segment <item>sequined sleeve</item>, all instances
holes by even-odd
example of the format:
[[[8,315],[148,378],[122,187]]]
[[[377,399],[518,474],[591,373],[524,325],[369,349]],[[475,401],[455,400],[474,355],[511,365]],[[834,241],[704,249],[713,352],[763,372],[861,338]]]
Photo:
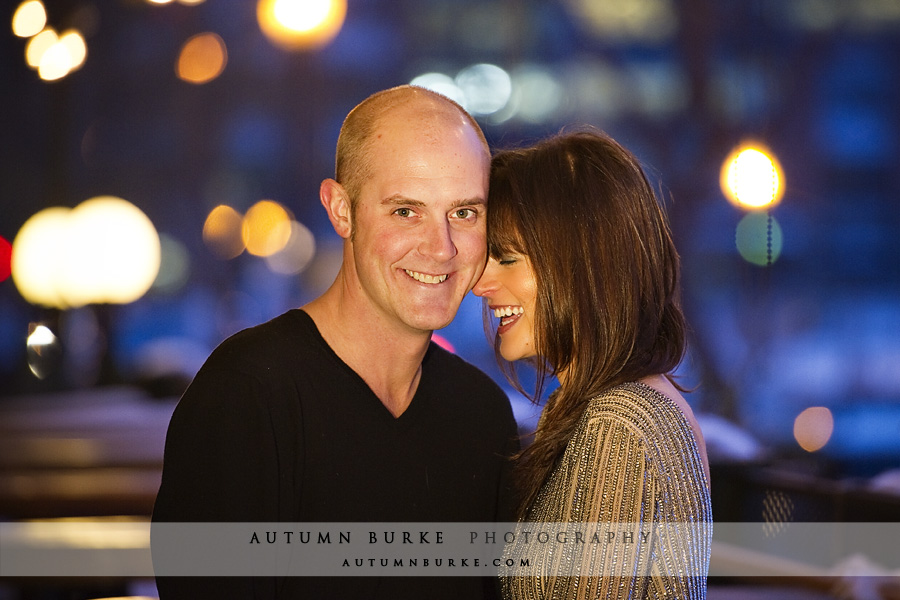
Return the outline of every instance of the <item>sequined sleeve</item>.
[[[573,523],[605,525],[617,535],[612,544],[555,547],[534,545],[509,548],[509,553],[528,558],[537,576],[514,576],[502,578],[503,597],[510,600],[613,598],[617,599],[663,598],[702,599],[706,593],[705,573],[708,566],[711,513],[708,485],[690,425],[672,401],[641,384],[628,384],[591,401],[556,468],[545,483],[528,516],[528,523]],[[662,523],[687,524],[692,530],[685,535],[643,539],[640,533]],[[621,538],[628,531],[608,524],[627,524],[636,528],[626,542]],[[604,576],[559,576],[552,573],[604,574]]]

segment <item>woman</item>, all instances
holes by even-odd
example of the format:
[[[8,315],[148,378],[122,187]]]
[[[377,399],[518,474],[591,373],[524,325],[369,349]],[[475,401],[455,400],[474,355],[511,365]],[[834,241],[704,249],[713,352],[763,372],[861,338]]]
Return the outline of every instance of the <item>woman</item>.
[[[488,225],[489,263],[475,290],[499,322],[494,346],[512,382],[521,389],[508,361],[533,361],[539,376],[534,398],[539,398],[547,376],[556,376],[561,386],[547,400],[532,443],[517,458],[521,524],[586,523],[618,525],[614,539],[605,544],[529,544],[521,534],[506,552],[509,558],[528,559],[529,569],[504,572],[502,586],[505,599],[572,598],[705,598],[712,521],[706,451],[697,421],[669,374],[679,363],[685,351],[685,322],[678,301],[679,261],[664,214],[636,158],[610,138],[593,130],[556,136],[527,149],[499,152],[492,161]]]

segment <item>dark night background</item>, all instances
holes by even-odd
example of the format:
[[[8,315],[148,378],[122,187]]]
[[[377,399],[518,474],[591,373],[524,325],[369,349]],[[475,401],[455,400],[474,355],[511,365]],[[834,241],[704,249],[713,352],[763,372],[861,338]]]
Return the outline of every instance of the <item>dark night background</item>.
[[[213,346],[238,329],[260,322],[313,298],[331,282],[339,257],[340,244],[318,202],[318,182],[332,175],[334,147],[342,118],[364,96],[433,71],[453,76],[473,64],[491,63],[513,74],[513,83],[533,82],[522,94],[554,100],[547,111],[478,117],[492,147],[520,144],[580,123],[600,127],[636,153],[663,190],[683,263],[685,306],[693,331],[689,356],[681,370],[710,444],[716,509],[720,518],[756,520],[772,493],[789,495],[801,521],[804,507],[824,519],[898,520],[900,444],[900,2],[893,0],[419,0],[350,0],[342,32],[325,48],[298,53],[280,49],[262,35],[250,0],[207,0],[199,5],[155,5],[137,0],[46,0],[49,24],[60,30],[74,25],[84,30],[89,54],[83,67],[58,81],[44,82],[24,62],[25,41],[7,28],[15,6],[4,8],[7,30],[0,38],[0,236],[11,243],[28,217],[47,206],[74,206],[95,195],[117,195],[137,205],[188,262],[186,277],[152,289],[134,304],[55,311],[25,303],[10,277],[0,283],[0,410],[11,428],[0,464],[12,478],[52,466],[42,453],[33,465],[11,445],[17,436],[88,440],[77,413],[126,400],[161,424],[151,437],[143,417],[123,417],[156,460],[166,411]],[[274,274],[258,256],[220,260],[203,244],[203,223],[213,206],[226,203],[243,212],[260,199],[279,201],[316,235],[317,254],[303,274]],[[785,198],[770,212],[783,236],[783,249],[770,266],[750,264],[737,251],[734,232],[744,213],[727,202],[719,188],[719,170],[730,150],[749,137],[761,141],[779,158],[786,182]],[[183,42],[202,31],[218,33],[229,51],[222,75],[201,86],[178,79],[173,68]],[[482,331],[480,302],[470,295],[453,325],[440,333],[465,357],[502,381]],[[0,518],[98,514],[49,491],[44,503],[0,483]],[[25,342],[31,322],[52,324],[63,350],[47,377],[38,380],[29,369]],[[794,418],[814,405],[830,409],[835,429],[824,449],[808,454],[793,439]],[[137,504],[110,502],[108,509],[126,513]]]

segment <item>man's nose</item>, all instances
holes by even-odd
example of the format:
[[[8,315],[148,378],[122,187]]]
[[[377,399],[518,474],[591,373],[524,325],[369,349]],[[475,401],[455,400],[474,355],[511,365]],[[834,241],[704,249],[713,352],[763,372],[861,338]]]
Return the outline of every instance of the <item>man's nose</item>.
[[[436,221],[432,226],[427,229],[420,243],[419,248],[420,253],[426,256],[436,258],[440,260],[448,260],[453,258],[457,253],[457,248],[453,238],[453,234],[450,223],[446,221]]]

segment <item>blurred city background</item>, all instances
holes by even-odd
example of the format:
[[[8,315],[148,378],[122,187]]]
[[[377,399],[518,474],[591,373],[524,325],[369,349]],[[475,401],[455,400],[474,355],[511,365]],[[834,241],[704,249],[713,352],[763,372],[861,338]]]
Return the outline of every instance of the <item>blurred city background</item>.
[[[34,0],[3,9],[7,27],[0,44],[0,519],[149,514],[158,479],[165,427],[176,399],[212,349],[228,335],[306,303],[330,285],[340,260],[340,245],[318,201],[318,182],[332,175],[334,148],[342,119],[355,104],[377,90],[412,81],[458,99],[478,119],[494,149],[527,143],[565,128],[588,124],[608,132],[638,156],[664,197],[683,262],[684,304],[692,329],[689,355],[679,371],[711,448],[715,513],[723,520],[900,520],[900,9],[898,0],[361,0],[325,2],[278,0]],[[484,334],[480,301],[471,295],[438,340],[504,383]],[[524,432],[538,411],[509,389]]]

